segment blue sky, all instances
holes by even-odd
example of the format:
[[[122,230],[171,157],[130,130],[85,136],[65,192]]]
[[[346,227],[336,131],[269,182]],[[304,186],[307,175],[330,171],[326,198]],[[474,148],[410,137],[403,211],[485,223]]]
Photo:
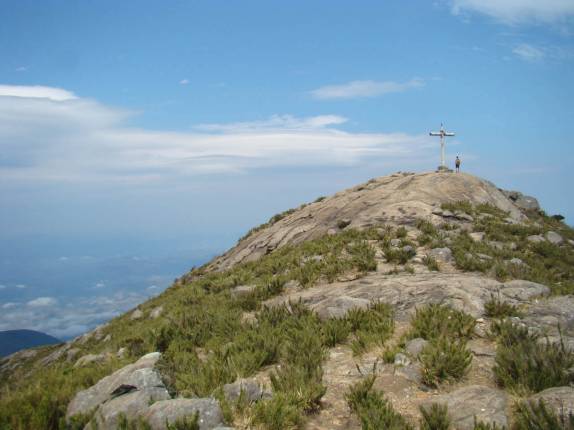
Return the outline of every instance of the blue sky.
[[[76,267],[69,279],[55,278],[48,283],[28,275],[52,262],[51,270],[61,270],[61,258],[78,258],[99,252],[98,258],[136,256],[174,261],[160,276],[168,278],[232,244],[242,233],[277,212],[374,177],[400,170],[421,171],[434,169],[439,161],[438,142],[427,134],[444,123],[458,135],[447,144],[447,159],[461,155],[464,170],[489,179],[504,188],[515,189],[537,196],[547,211],[574,219],[572,136],[574,132],[574,0],[331,1],[41,1],[5,0],[0,6],[3,22],[0,29],[0,237],[5,249],[19,249],[12,255],[4,251],[0,281],[0,307],[10,303],[5,313],[19,312],[8,321],[0,316],[0,328],[14,328],[15,320],[41,308],[47,313],[31,328],[47,328],[56,334],[70,335],[65,322],[47,323],[66,304],[148,288],[149,281],[137,280],[123,286],[114,281],[96,297],[91,284],[80,288]],[[92,326],[96,320],[83,320],[74,326]],[[141,296],[115,311],[133,305]]]

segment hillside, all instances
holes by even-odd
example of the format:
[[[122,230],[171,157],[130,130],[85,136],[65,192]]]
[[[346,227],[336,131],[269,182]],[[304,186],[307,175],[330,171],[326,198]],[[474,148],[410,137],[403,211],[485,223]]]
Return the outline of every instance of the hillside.
[[[6,356],[23,349],[46,345],[62,343],[61,341],[44,333],[31,330],[10,330],[6,331],[0,331],[0,357]]]
[[[574,231],[556,218],[545,215],[534,198],[498,189],[490,182],[465,174],[430,173],[401,173],[379,178],[272,217],[269,222],[250,231],[237,245],[211,262],[182,276],[160,296],[64,345],[21,351],[0,361],[0,429],[128,429],[260,428],[265,429],[433,429],[566,428],[567,414],[574,411],[574,295]]]

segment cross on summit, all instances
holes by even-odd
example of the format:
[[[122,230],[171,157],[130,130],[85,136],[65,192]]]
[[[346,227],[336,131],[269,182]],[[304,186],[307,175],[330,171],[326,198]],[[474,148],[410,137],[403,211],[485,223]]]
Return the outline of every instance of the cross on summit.
[[[448,169],[445,164],[445,137],[449,136],[447,137],[455,136],[455,133],[445,131],[442,122],[441,125],[440,131],[436,132],[432,132],[432,131],[428,134],[431,136],[440,136],[441,150],[441,163],[439,167],[438,168],[439,171],[444,171],[448,170]]]

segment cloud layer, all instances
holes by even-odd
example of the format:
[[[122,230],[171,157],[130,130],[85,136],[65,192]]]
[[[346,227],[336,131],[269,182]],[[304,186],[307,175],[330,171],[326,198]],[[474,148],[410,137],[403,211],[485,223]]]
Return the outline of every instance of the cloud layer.
[[[574,2],[571,0],[452,0],[452,10],[454,14],[460,14],[468,12],[476,12],[490,16],[498,20],[508,24],[516,24],[530,22],[557,23],[562,22],[574,16]]]
[[[383,81],[361,80],[353,81],[338,85],[325,86],[311,91],[311,95],[315,98],[324,100],[333,99],[346,99],[372,97],[377,97],[392,93],[403,92],[412,89],[421,87],[425,84],[422,79],[416,78],[403,83],[390,81]]]
[[[79,335],[96,326],[111,319],[145,301],[150,296],[141,294],[124,292],[119,292],[109,296],[96,296],[80,299],[73,302],[61,303],[50,297],[40,297],[26,303],[8,302],[0,305],[0,330],[6,330],[15,328],[37,330],[63,339]]]
[[[346,118],[335,115],[323,115],[301,118],[288,115],[277,115],[261,121],[200,125],[190,132],[159,131],[130,127],[125,123],[132,113],[78,97],[63,89],[44,87],[16,87],[2,86],[0,93],[0,182],[5,185],[24,182],[55,181],[65,182],[108,181],[137,181],[164,180],[176,177],[227,172],[242,172],[263,167],[285,166],[292,167],[330,165],[351,165],[367,158],[383,157],[387,160],[420,153],[432,143],[426,135],[348,133],[336,127],[346,122]],[[380,94],[423,85],[415,80],[404,84],[377,84],[374,91]]]

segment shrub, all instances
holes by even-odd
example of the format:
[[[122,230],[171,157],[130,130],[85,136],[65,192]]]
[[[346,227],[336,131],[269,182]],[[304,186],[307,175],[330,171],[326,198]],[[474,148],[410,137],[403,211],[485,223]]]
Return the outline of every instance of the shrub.
[[[391,404],[384,397],[382,392],[373,390],[373,386],[375,379],[375,375],[370,375],[361,381],[351,386],[345,397],[352,412],[358,415],[363,429],[370,430],[386,429],[391,430],[412,430],[412,426],[398,413],[394,410]]]
[[[408,232],[405,227],[401,226],[396,230],[395,234],[397,238],[406,238]]]
[[[430,271],[440,271],[440,269],[439,265],[437,261],[434,257],[430,256],[426,256],[423,258],[423,262],[427,267]]]
[[[430,304],[417,309],[411,321],[411,328],[407,334],[409,339],[420,337],[429,340],[437,339],[442,337],[467,339],[471,337],[476,323],[475,319],[466,313],[453,309],[445,305],[435,304]]]
[[[385,341],[389,339],[393,332],[394,328],[394,313],[393,309],[390,305],[379,302],[375,302],[367,309],[353,308],[348,311],[346,318],[354,335],[354,339],[351,344],[354,353],[357,355],[361,354],[373,345],[383,345]]]
[[[429,386],[436,387],[439,383],[449,380],[457,380],[466,374],[472,360],[472,354],[466,347],[466,342],[463,340],[453,340],[447,337],[441,337],[441,338],[430,342],[423,350],[419,356],[422,367],[422,382]]]
[[[514,416],[515,422],[513,426],[513,430],[574,430],[574,416],[571,412],[566,414],[564,410],[558,415],[546,406],[541,398],[538,403],[534,402],[524,402],[518,403],[515,407],[515,412]]]
[[[278,393],[268,400],[257,402],[253,409],[252,424],[259,425],[268,430],[282,430],[298,428],[302,421],[301,413],[297,406],[283,393]]]
[[[438,236],[438,231],[434,225],[430,222],[426,220],[419,219],[416,223],[416,227],[425,235],[432,237]]]
[[[405,248],[394,248],[388,247],[384,249],[384,254],[387,261],[392,263],[392,262],[400,264],[406,264],[410,259],[416,255],[416,251],[414,249],[408,250],[403,249]]]
[[[492,318],[503,318],[513,316],[519,316],[520,313],[517,307],[507,302],[501,301],[500,296],[500,291],[496,296],[492,293],[489,301],[485,302],[484,309],[485,307],[485,316]]]
[[[436,404],[438,403],[432,403],[429,408],[420,407],[419,409],[422,415],[419,428],[421,430],[447,430],[451,427],[451,422],[448,413],[448,409],[446,405]]]
[[[471,215],[475,212],[474,211],[472,204],[468,201],[458,201],[454,202],[450,202],[441,204],[441,209],[446,210],[448,210],[453,212],[460,211]]]
[[[551,343],[548,339],[542,343],[537,335],[528,333],[528,329],[519,327],[515,324],[507,322],[498,326],[499,336],[494,366],[493,371],[497,382],[500,386],[520,392],[538,392],[551,387],[568,385],[574,381],[574,377],[569,371],[574,365],[574,353],[566,349],[562,341],[558,343]]]
[[[323,339],[323,344],[328,347],[331,348],[342,342],[346,341],[351,331],[351,328],[347,319],[345,318],[333,318],[328,320],[323,323],[321,332]]]

